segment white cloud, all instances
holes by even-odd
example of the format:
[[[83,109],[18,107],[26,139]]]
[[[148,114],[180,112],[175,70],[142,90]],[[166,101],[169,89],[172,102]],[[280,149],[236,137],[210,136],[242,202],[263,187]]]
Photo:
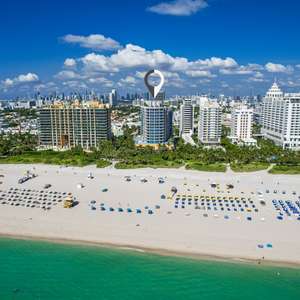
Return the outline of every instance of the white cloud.
[[[9,87],[14,85],[14,80],[10,79],[11,78],[6,78],[6,79],[2,81],[3,86],[5,87]]]
[[[174,62],[174,58],[160,50],[147,51],[147,50],[139,46],[128,44],[126,47],[120,50],[115,54],[113,54],[110,58],[111,63],[117,67],[127,68],[132,67],[146,66],[153,67],[160,65],[169,65]]]
[[[109,56],[102,55],[94,53],[90,53],[78,60],[83,63],[85,71],[88,73],[95,72],[107,72],[114,73],[126,69],[159,68],[165,72],[166,76],[178,76],[177,72],[184,72],[190,76],[197,77],[214,77],[208,70],[222,68],[234,68],[238,66],[237,62],[232,58],[228,57],[224,59],[216,57],[214,57],[202,60],[188,61],[188,59],[183,57],[174,57],[160,50],[147,50],[139,46],[128,44],[124,48]],[[141,77],[144,75],[140,74],[138,75]],[[168,75],[167,72],[171,72]]]
[[[198,59],[200,60],[193,61],[189,63],[190,67],[194,69],[197,68],[203,69],[222,68],[233,68],[238,66],[237,62],[232,58],[228,57],[224,59],[217,57],[212,57],[204,60]]]
[[[89,72],[93,71],[94,72],[116,72],[119,70],[112,63],[109,57],[102,55],[101,55],[94,53],[90,53],[80,59],[83,64],[86,71]]]
[[[96,50],[113,50],[121,48],[121,45],[116,41],[108,37],[108,38],[103,35],[99,34],[92,34],[88,36],[83,36],[69,34],[65,36],[64,35],[63,40],[68,43],[78,44],[82,47],[84,48],[88,48]]]
[[[208,5],[206,1],[204,0],[173,0],[175,1],[166,2],[162,2],[156,5],[147,8],[148,11],[155,13],[164,15],[183,16],[189,16],[196,13],[200,10],[206,8]]]
[[[22,83],[35,82],[39,80],[39,79],[38,75],[37,75],[33,73],[28,73],[24,75],[24,74],[19,75],[16,79],[17,82]]]
[[[253,77],[258,78],[262,78],[265,76],[260,72],[256,72]]]
[[[213,74],[208,70],[189,70],[185,72],[185,74],[191,77],[206,77],[210,78],[215,77],[217,76]]]
[[[290,74],[293,70],[292,66],[269,63],[265,65],[250,63],[243,65],[239,65],[237,61],[231,57],[213,57],[190,60],[185,57],[173,56],[159,49],[151,50],[132,44],[128,44],[122,48],[117,48],[111,53],[98,53],[95,51],[78,58],[67,58],[64,63],[64,68],[55,76],[57,85],[73,88],[80,82],[90,88],[94,88],[101,91],[102,87],[107,87],[118,86],[120,89],[145,90],[143,79],[146,71],[153,68],[157,68],[161,70],[165,77],[165,85],[170,87],[169,91],[172,91],[174,87],[188,90],[191,86],[210,85],[216,84],[217,88],[221,87],[222,79],[228,75],[234,75],[237,79],[230,78],[230,83],[225,83],[237,87],[236,83],[241,83],[241,88],[245,87],[245,82],[254,82],[261,83],[268,80],[268,72],[279,72]],[[79,36],[72,37],[72,42],[82,44],[87,41]],[[12,79],[5,80],[7,86],[14,84]],[[90,42],[87,46],[95,48],[95,44],[92,46]],[[295,76],[299,73],[295,66]],[[213,78],[218,77],[218,82]]]
[[[247,64],[249,65],[244,65],[238,66],[238,64],[235,68],[227,69],[223,69],[225,68],[220,69],[220,74],[227,75],[247,75],[254,74],[258,72],[258,70],[262,70],[264,68],[260,65],[256,64]]]
[[[72,89],[72,90],[76,89],[74,90],[83,89],[87,89],[87,85],[84,82],[75,80],[70,80],[72,81],[67,81],[62,83],[63,86],[66,86]]]
[[[64,71],[60,71],[57,75],[56,73],[55,77],[61,80],[72,80],[81,78],[80,74],[77,73],[71,70],[62,70]]]
[[[135,85],[137,82],[136,78],[135,78],[132,76],[126,76],[126,77],[121,79],[120,82],[123,84]]]
[[[75,59],[71,58],[67,58],[64,62],[64,66],[67,67],[75,67],[76,65],[77,64]]]
[[[13,86],[22,84],[38,82],[39,80],[39,78],[37,74],[33,73],[29,73],[25,74],[21,74],[14,78],[13,79],[7,78],[1,82],[2,87],[5,89],[9,88]]]
[[[201,79],[197,82],[200,84],[207,84],[211,82],[211,80],[209,79],[203,78],[205,79]]]
[[[114,85],[113,81],[110,80],[104,77],[99,77],[95,78],[89,78],[88,81],[90,84],[97,85],[99,85],[107,87],[112,87]]]
[[[277,64],[269,62],[265,66],[266,70],[271,73],[292,73],[293,71],[293,67],[291,66],[285,66],[281,64]]]

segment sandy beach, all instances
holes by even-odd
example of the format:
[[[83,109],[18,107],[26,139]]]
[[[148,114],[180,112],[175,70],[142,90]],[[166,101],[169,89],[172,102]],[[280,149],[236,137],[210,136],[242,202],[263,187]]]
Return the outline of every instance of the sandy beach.
[[[300,194],[300,176],[278,175],[270,175],[264,171],[252,173],[214,173],[169,169],[154,169],[118,170],[112,168],[98,169],[92,166],[82,168],[41,165],[0,165],[0,174],[5,175],[1,179],[0,194],[16,188],[21,189],[49,192],[71,193],[80,204],[70,209],[63,208],[63,202],[58,203],[49,210],[38,208],[15,206],[0,203],[0,235],[51,240],[89,243],[140,249],[153,252],[236,260],[234,261],[246,260],[264,263],[270,262],[300,266],[300,240],[298,236],[300,223],[296,216],[284,216],[283,220],[276,219],[278,215],[271,200],[298,201]],[[195,205],[188,205],[187,201],[182,209],[181,201],[176,209],[175,205],[178,195],[195,196],[235,197],[251,199],[258,211],[228,211],[195,209]],[[17,183],[19,179],[27,169],[39,176],[21,184]],[[179,190],[173,197],[168,199],[174,186]],[[218,183],[219,189],[212,187],[211,183]],[[164,183],[158,183],[158,177],[164,178]],[[125,176],[131,176],[131,182],[125,180]],[[232,184],[234,189],[228,189],[226,184]],[[45,184],[51,184],[51,188],[45,189]],[[82,189],[77,188],[79,183],[83,185]],[[88,178],[90,171],[94,178]],[[148,182],[140,182],[144,177]],[[142,213],[136,213],[136,209],[140,209]],[[107,209],[101,211],[101,205]],[[126,212],[129,207],[133,212]],[[267,205],[261,204],[262,199]],[[97,202],[91,206],[91,201]],[[160,196],[165,195],[165,200]],[[122,208],[122,213],[117,209]],[[96,209],[92,210],[93,205]],[[150,209],[153,213],[149,214]]]

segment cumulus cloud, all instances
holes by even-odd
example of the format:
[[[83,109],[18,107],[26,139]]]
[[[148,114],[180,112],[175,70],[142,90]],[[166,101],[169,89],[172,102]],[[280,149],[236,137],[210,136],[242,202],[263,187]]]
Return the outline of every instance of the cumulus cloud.
[[[77,64],[75,59],[71,58],[67,58],[64,62],[64,66],[67,67],[76,67],[76,63]]]
[[[222,58],[214,57],[202,60],[189,61],[187,58],[181,57],[174,57],[160,50],[147,50],[139,46],[131,44],[128,44],[123,48],[108,56],[91,52],[78,60],[82,63],[86,72],[104,72],[115,73],[127,69],[160,68],[165,72],[170,72],[169,76],[178,76],[177,72],[183,72],[192,77],[215,77],[209,70],[212,70],[220,68],[226,69],[227,68],[234,68],[238,66],[237,62],[232,58],[228,57],[223,59]]]
[[[227,69],[223,69],[225,68],[220,69],[220,74],[227,75],[248,75],[255,74],[255,72],[265,69],[262,66],[258,64],[249,64],[247,65],[242,65],[240,66],[236,65],[235,68]]]
[[[207,77],[209,78],[216,77],[216,75],[214,75],[208,70],[189,70],[185,72],[185,74],[191,77]]]
[[[92,34],[88,36],[84,36],[78,35],[68,34],[61,39],[67,43],[78,44],[82,47],[85,48],[89,48],[95,50],[113,50],[121,48],[121,45],[116,41],[108,37],[108,38],[103,35],[99,34]]]
[[[126,84],[135,85],[137,81],[136,78],[132,77],[134,76],[129,76],[130,75],[126,76],[127,77],[121,79],[120,82],[124,84]]]
[[[39,80],[39,78],[37,74],[33,73],[29,73],[25,74],[21,74],[14,78],[13,79],[7,78],[1,82],[2,87],[5,89],[9,88],[13,86],[22,84],[38,82]]]
[[[62,71],[61,71],[57,74],[54,76],[58,79],[63,80],[72,80],[81,78],[80,74],[77,73],[71,70],[64,70]]]
[[[97,77],[95,78],[89,78],[88,81],[90,84],[96,85],[100,85],[106,87],[112,87],[114,84],[114,82],[104,77]]]
[[[181,16],[189,16],[196,13],[200,10],[206,8],[208,5],[206,1],[204,0],[173,0],[175,1],[166,2],[162,2],[156,5],[148,7],[147,10],[151,12],[164,15]]]
[[[196,89],[207,88],[208,86],[215,87],[217,92],[222,92],[221,85],[226,76],[226,84],[230,84],[235,89],[240,82],[242,90],[246,83],[258,83],[269,82],[273,73],[281,73],[280,78],[285,85],[291,87],[296,87],[298,82],[297,79],[299,75],[299,65],[286,65],[269,62],[265,65],[251,63],[240,65],[233,57],[216,57],[202,58],[191,60],[185,57],[174,56],[159,49],[146,49],[140,46],[132,44],[128,44],[121,48],[117,46],[112,53],[100,53],[95,50],[81,57],[66,58],[62,68],[53,78],[55,86],[48,86],[46,82],[40,82],[38,77],[35,73],[22,74],[15,77],[3,79],[0,83],[0,89],[8,93],[9,87],[16,87],[10,91],[24,92],[27,87],[26,94],[30,88],[35,90],[53,91],[53,90],[66,92],[75,89],[77,90],[87,88],[102,92],[114,87],[119,87],[121,92],[130,89],[133,91],[143,91],[145,88],[142,80],[147,70],[154,68],[160,69],[163,73],[165,77],[165,85],[170,93],[178,89],[186,90],[189,93]],[[77,38],[83,36],[71,36],[70,42],[76,43],[94,48],[99,47],[103,50],[103,46],[96,46],[86,39]],[[35,82],[35,84],[25,84],[25,83]]]
[[[292,73],[293,71],[293,67],[291,66],[285,66],[281,64],[277,64],[270,62],[265,65],[266,70],[271,73]]]
[[[118,72],[118,67],[114,66],[109,57],[102,55],[101,55],[94,53],[90,53],[81,58],[80,60],[83,64],[86,71],[91,72],[95,72],[99,71],[104,72]]]

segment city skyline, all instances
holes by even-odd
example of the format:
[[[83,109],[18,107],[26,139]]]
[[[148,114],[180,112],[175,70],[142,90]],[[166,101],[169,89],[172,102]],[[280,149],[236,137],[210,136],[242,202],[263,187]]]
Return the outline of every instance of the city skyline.
[[[117,2],[113,1],[79,1],[69,7],[67,3],[52,3],[48,0],[39,5],[34,1],[21,2],[16,0],[5,4],[0,16],[6,26],[0,29],[1,35],[6,42],[1,47],[0,99],[6,99],[32,95],[37,92],[45,94],[75,91],[82,92],[87,89],[100,93],[109,93],[114,87],[122,94],[129,92],[146,92],[143,82],[143,77],[148,68],[160,68],[166,79],[166,91],[168,95],[179,95],[211,92],[215,94],[236,95],[264,94],[276,77],[280,86],[287,91],[298,91],[300,87],[300,61],[299,57],[300,43],[292,37],[297,35],[297,23],[300,5],[291,0],[270,5],[267,1],[247,1],[233,4],[232,0],[215,0],[135,1],[134,5],[128,1]]]

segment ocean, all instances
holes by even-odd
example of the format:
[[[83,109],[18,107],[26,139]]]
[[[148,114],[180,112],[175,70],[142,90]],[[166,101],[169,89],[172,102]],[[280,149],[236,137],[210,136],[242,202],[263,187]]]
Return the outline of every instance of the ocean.
[[[186,300],[191,299],[211,300],[218,299],[274,299],[286,300],[291,299],[300,300],[300,269],[290,269],[286,268],[225,262],[204,261],[186,258],[163,256],[124,250],[79,245],[61,244],[39,241],[17,240],[5,238],[0,238],[0,300],[13,299],[116,299],[120,300],[151,299],[182,299]]]

